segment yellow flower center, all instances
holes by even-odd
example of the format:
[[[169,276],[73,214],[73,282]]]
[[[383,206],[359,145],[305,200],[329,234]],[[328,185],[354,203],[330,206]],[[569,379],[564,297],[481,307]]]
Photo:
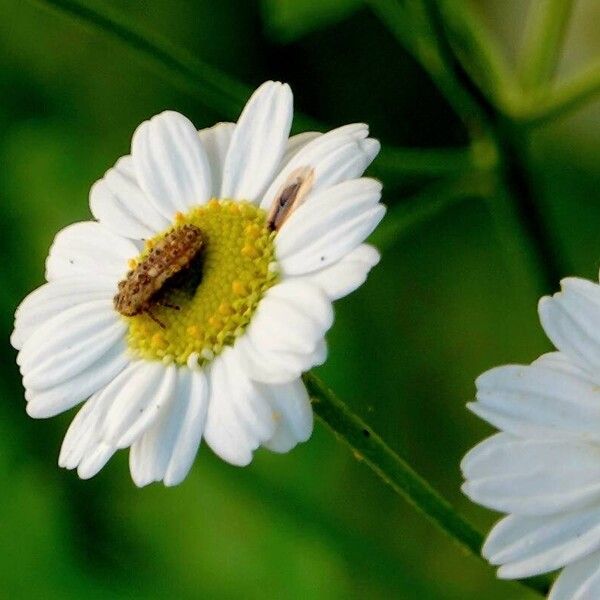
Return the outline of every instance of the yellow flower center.
[[[244,331],[265,291],[276,282],[274,242],[274,232],[268,227],[265,212],[250,203],[213,199],[205,205],[194,208],[186,214],[178,214],[172,227],[146,242],[146,246],[138,258],[132,261],[131,268],[142,262],[154,246],[174,229],[187,223],[201,229],[203,244],[198,260],[161,290],[160,299],[152,303],[148,312],[125,318],[129,324],[128,345],[133,353],[146,359],[172,361],[178,364],[200,364],[210,360]]]

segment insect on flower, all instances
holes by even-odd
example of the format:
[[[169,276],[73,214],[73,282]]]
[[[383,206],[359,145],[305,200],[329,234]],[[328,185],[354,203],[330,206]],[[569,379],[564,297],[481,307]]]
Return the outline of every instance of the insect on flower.
[[[275,230],[279,230],[292,213],[295,210],[301,205],[312,187],[314,179],[314,169],[307,167],[300,167],[291,173],[277,194],[268,217],[268,222],[271,229]]]
[[[363,242],[384,217],[380,182],[361,176],[379,151],[379,143],[369,136],[368,125],[355,123],[321,134],[315,132],[289,137],[294,103],[289,85],[267,81],[253,94],[237,123],[222,123],[200,131],[184,115],[168,110],[140,124],[133,135],[130,153],[117,161],[90,190],[90,206],[96,221],[72,224],[57,234],[46,262],[48,282],[25,298],[16,313],[11,342],[16,349],[26,391],[28,415],[46,419],[84,403],[65,436],[58,463],[86,479],[95,476],[119,449],[129,448],[131,477],[138,487],[160,481],[169,486],[182,482],[192,466],[202,439],[224,461],[240,466],[249,464],[260,445],[281,454],[310,438],[314,414],[301,374],[327,359],[325,335],[333,322],[333,302],[360,287],[379,260],[378,250]]]
[[[152,306],[158,304],[178,310],[179,307],[165,303],[161,298],[165,285],[177,274],[188,267],[198,255],[204,244],[201,230],[193,225],[187,224],[170,232],[152,248],[146,257],[137,264],[135,268],[128,272],[126,278],[118,283],[118,291],[114,298],[115,309],[124,316],[133,316],[145,312],[164,329],[164,325],[152,314]]]

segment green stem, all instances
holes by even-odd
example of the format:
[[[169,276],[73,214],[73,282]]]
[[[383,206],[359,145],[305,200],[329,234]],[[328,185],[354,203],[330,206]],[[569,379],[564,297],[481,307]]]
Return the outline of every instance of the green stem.
[[[481,559],[480,552],[483,541],[482,535],[466,520],[424,479],[404,460],[397,454],[355,414],[313,373],[306,373],[303,378],[313,402],[313,408],[318,417],[352,449],[356,458],[366,464],[378,477],[446,533],[469,553]],[[524,580],[521,584],[538,593],[545,594],[547,590],[546,584],[538,581]]]
[[[499,228],[500,237],[506,240],[510,237],[516,238],[513,247],[521,246],[529,256],[529,262],[533,267],[538,279],[539,288],[544,294],[553,292],[561,278],[571,270],[562,256],[559,243],[552,233],[547,213],[537,198],[536,188],[531,164],[530,147],[531,141],[526,131],[512,121],[500,119],[496,124],[496,134],[502,159],[502,173],[503,179],[498,186],[498,193],[491,196],[491,205],[495,210],[495,220]],[[515,230],[522,233],[515,237]],[[509,256],[511,246],[507,245]]]
[[[526,90],[531,90],[535,92],[541,88],[545,88],[554,73],[568,26],[573,6],[573,0],[538,0],[530,4],[529,12],[522,51],[518,68],[521,83]]]

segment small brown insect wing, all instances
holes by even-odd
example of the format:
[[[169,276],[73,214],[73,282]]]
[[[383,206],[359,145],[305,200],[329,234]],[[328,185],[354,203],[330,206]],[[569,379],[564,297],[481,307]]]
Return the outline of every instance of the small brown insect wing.
[[[314,170],[310,167],[306,166],[293,170],[279,190],[273,202],[268,218],[268,224],[271,229],[275,230],[279,230],[292,213],[301,205],[312,188],[314,180]]]

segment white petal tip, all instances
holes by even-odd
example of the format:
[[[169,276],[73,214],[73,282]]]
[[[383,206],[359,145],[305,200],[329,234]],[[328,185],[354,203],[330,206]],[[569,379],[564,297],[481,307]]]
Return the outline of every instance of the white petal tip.
[[[369,162],[373,161],[378,154],[380,150],[381,146],[379,141],[373,138],[369,138],[361,141],[361,147],[367,156],[369,160]]]
[[[19,331],[15,329],[12,333],[10,337],[10,343],[12,347],[16,350],[20,350],[24,342],[24,341],[20,335],[19,336]]]
[[[40,406],[34,402],[36,401],[29,401],[26,407],[26,411],[28,415],[32,418],[37,419],[43,419],[48,418],[55,415],[49,413],[47,407]]]
[[[187,473],[183,476],[179,474],[174,476],[166,475],[163,481],[165,487],[174,487],[179,485],[183,482],[187,475]]]

